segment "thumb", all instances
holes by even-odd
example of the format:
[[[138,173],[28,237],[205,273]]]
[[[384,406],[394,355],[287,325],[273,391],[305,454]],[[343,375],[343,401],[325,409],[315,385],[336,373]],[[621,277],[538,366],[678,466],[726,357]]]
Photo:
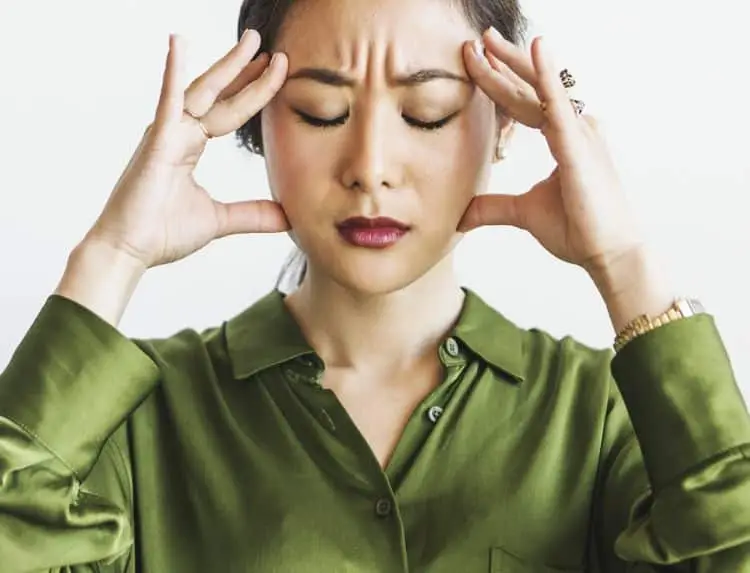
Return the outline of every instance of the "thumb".
[[[478,227],[492,225],[508,225],[522,228],[519,214],[517,196],[500,194],[476,195],[470,203],[459,224],[458,232],[467,232]]]
[[[229,235],[251,233],[272,233],[288,231],[291,227],[281,206],[278,202],[267,200],[250,200],[232,203],[224,203],[215,201],[217,211],[218,227],[216,238],[221,238]]]

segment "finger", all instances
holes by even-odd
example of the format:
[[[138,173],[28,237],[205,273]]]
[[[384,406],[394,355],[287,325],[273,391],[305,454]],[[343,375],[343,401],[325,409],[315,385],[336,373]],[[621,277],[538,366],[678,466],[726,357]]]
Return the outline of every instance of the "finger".
[[[485,53],[483,44],[478,40],[464,43],[463,52],[466,67],[471,78],[489,98],[504,110],[514,97],[518,87],[513,84],[507,78],[503,77],[502,71],[494,68],[489,62]]]
[[[543,124],[544,119],[536,89],[517,75],[503,62],[497,59],[494,55],[487,53],[486,57],[490,65],[498,74],[498,87],[502,103],[495,101],[508,115],[527,126],[538,130]]]
[[[276,53],[258,79],[248,85],[233,97],[216,104],[213,110],[204,117],[203,121],[210,133],[220,136],[233,132],[243,125],[269,102],[283,85],[287,75],[288,61],[284,53]]]
[[[281,206],[278,202],[267,200],[251,200],[242,202],[228,203],[216,202],[220,225],[216,239],[230,235],[249,233],[269,233],[282,232],[290,229],[291,227]]]
[[[250,83],[258,78],[263,72],[267,66],[270,58],[267,53],[262,53],[252,60],[219,95],[217,98],[218,102],[236,95]]]
[[[490,54],[486,54],[482,50],[481,44],[469,42],[464,49],[465,65],[470,76],[476,84],[498,107],[502,113],[529,127],[536,128],[540,127],[544,118],[534,88],[516,75],[503,63]]]
[[[558,163],[572,158],[580,146],[582,139],[581,123],[571,103],[567,92],[559,77],[559,73],[556,68],[542,38],[538,37],[532,42],[532,58],[538,77],[538,86],[537,90],[541,101],[545,104],[545,120],[542,130]]]
[[[161,90],[154,121],[154,126],[157,131],[161,131],[169,125],[179,122],[182,116],[184,89],[182,85],[184,73],[183,43],[182,38],[175,34],[169,34],[169,47],[162,82]]]
[[[207,71],[192,82],[185,92],[184,101],[186,108],[199,117],[207,113],[214,104],[221,93],[240,73],[259,49],[261,40],[258,32],[254,30],[247,30],[237,44],[224,56],[210,67]]]
[[[478,195],[473,198],[458,226],[458,232],[467,232],[478,227],[490,225],[507,225],[522,228],[518,206],[517,196],[497,194],[489,194],[487,195]]]
[[[525,49],[505,39],[494,27],[491,27],[483,33],[482,38],[487,52],[506,64],[523,80],[536,89],[537,79],[537,71],[534,66],[531,58]]]
[[[583,113],[579,117],[588,136],[597,139],[601,138],[601,131],[599,122],[596,118],[588,114]]]

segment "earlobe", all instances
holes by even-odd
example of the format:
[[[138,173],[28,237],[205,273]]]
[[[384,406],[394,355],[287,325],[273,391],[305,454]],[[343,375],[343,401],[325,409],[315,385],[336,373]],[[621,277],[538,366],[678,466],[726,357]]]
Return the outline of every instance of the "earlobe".
[[[498,131],[496,141],[494,156],[493,158],[495,163],[499,162],[507,158],[508,154],[508,145],[513,133],[516,123],[516,121],[505,115],[500,115],[498,122]]]

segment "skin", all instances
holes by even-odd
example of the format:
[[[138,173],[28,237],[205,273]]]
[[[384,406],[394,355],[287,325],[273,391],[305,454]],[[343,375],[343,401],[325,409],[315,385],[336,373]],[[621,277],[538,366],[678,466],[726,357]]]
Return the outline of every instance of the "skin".
[[[616,332],[639,314],[656,314],[666,308],[675,295],[658,269],[663,267],[641,238],[604,142],[592,117],[576,115],[541,37],[533,40],[530,53],[508,42],[492,29],[483,32],[478,50],[472,41],[478,38],[453,2],[438,0],[343,0],[308,0],[296,3],[284,23],[273,57],[252,60],[261,42],[254,31],[190,85],[185,84],[183,42],[173,35],[156,116],[97,221],[73,254],[57,292],[81,302],[115,325],[139,279],[148,268],[183,258],[211,241],[229,234],[290,231],[310,257],[310,272],[299,290],[287,299],[310,341],[331,369],[341,367],[343,375],[369,373],[380,379],[396,379],[423,363],[434,370],[437,346],[458,315],[463,298],[451,268],[450,254],[462,233],[483,225],[512,225],[530,232],[552,255],[586,269],[602,295]],[[229,134],[261,110],[269,179],[275,200],[223,203],[212,198],[192,177],[208,139]],[[494,143],[504,144],[514,120],[541,132],[557,165],[553,172],[522,195],[484,195]],[[398,217],[412,226],[411,234],[387,252],[351,248],[337,236],[334,224],[354,215]],[[472,81],[435,80],[405,87],[395,80],[423,67],[440,68]],[[349,79],[346,86],[335,87],[296,77],[308,66],[324,67]],[[308,116],[347,113],[340,125],[324,129],[301,121],[299,111]],[[426,131],[410,125],[411,118],[429,122],[458,111],[440,130]]]
[[[532,42],[530,54],[506,41],[491,28],[478,37],[451,1],[436,0],[306,0],[295,5],[284,23],[273,58],[252,60],[260,41],[254,31],[205,73],[184,88],[182,43],[172,37],[157,114],[97,222],[71,257],[57,292],[84,305],[115,325],[145,269],[183,258],[213,240],[229,234],[290,231],[309,256],[309,271],[301,287],[285,300],[326,366],[323,385],[333,390],[380,460],[385,465],[405,423],[417,403],[443,379],[437,349],[460,313],[464,297],[452,269],[450,254],[464,232],[483,225],[512,225],[528,231],[554,256],[584,268],[601,292],[616,332],[638,315],[662,313],[675,297],[657,259],[641,240],[604,142],[592,118],[574,113],[556,67],[539,37]],[[208,139],[231,133],[261,110],[268,176],[275,201],[249,201],[227,204],[214,200],[192,177]],[[484,194],[495,144],[504,145],[515,121],[541,132],[557,165],[551,174],[522,195]],[[393,217],[413,226],[406,238],[390,249],[374,251],[351,247],[337,235],[335,224],[354,215]],[[444,69],[465,81],[440,79],[408,86],[396,80],[425,68]],[[325,68],[349,79],[343,87],[297,77],[308,67]],[[442,128],[425,132],[407,118],[429,122],[456,113]],[[339,126],[325,128],[308,123],[310,116],[328,119],[344,114]]]
[[[379,2],[377,12],[364,0],[309,0],[296,6],[287,16],[275,49],[287,54],[290,74],[283,88],[263,111],[262,122],[266,162],[272,194],[281,203],[293,230],[293,238],[307,254],[310,268],[302,287],[287,300],[328,365],[343,365],[357,370],[390,374],[429,354],[460,311],[462,295],[453,274],[451,252],[463,235],[456,230],[473,196],[486,190],[494,150],[503,127],[511,124],[497,116],[494,103],[469,79],[460,46],[479,36],[453,2],[429,0]],[[397,244],[385,250],[357,248],[342,240],[335,224],[355,215],[392,217],[410,225],[412,230]],[[297,76],[309,68],[329,70],[351,81],[336,87],[315,79]],[[399,78],[437,68],[458,77],[403,84]],[[342,124],[328,127],[310,125],[300,114],[328,120],[346,116]],[[415,126],[413,120],[432,122],[452,117],[444,126],[430,130]],[[373,344],[383,349],[382,356],[372,357]]]
[[[428,0],[405,2],[386,0],[374,11],[362,0],[313,0],[298,4],[288,15],[276,48],[289,56],[289,80],[263,112],[262,123],[269,180],[273,194],[280,201],[293,228],[295,239],[309,257],[313,280],[334,281],[340,288],[370,296],[379,296],[407,287],[430,271],[445,276],[449,269],[437,265],[458,242],[457,224],[473,196],[486,188],[496,131],[494,106],[487,96],[471,84],[463,63],[460,49],[462,42],[479,36],[451,3]],[[412,225],[412,232],[392,248],[383,251],[353,247],[341,239],[334,224],[354,215],[391,217]],[[331,86],[314,79],[294,78],[302,69],[324,68],[351,79],[351,86]],[[411,85],[398,85],[398,79],[425,69],[444,69],[463,80],[438,79]],[[296,111],[325,120],[350,114],[343,125],[319,127],[306,124]],[[457,112],[446,126],[429,131],[409,124],[402,115],[423,121],[439,120]]]

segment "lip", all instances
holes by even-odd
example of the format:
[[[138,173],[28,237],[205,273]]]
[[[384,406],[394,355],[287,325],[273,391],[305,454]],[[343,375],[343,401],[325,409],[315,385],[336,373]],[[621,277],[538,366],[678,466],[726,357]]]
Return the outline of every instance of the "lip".
[[[349,218],[338,224],[338,228],[368,228],[372,229],[385,228],[393,228],[403,230],[409,230],[409,226],[402,222],[392,218],[384,217],[369,218],[358,216]]]
[[[354,246],[368,248],[381,249],[389,247],[395,244],[409,232],[410,226],[400,221],[386,217],[369,218],[363,217],[351,217],[336,226],[343,239]]]

